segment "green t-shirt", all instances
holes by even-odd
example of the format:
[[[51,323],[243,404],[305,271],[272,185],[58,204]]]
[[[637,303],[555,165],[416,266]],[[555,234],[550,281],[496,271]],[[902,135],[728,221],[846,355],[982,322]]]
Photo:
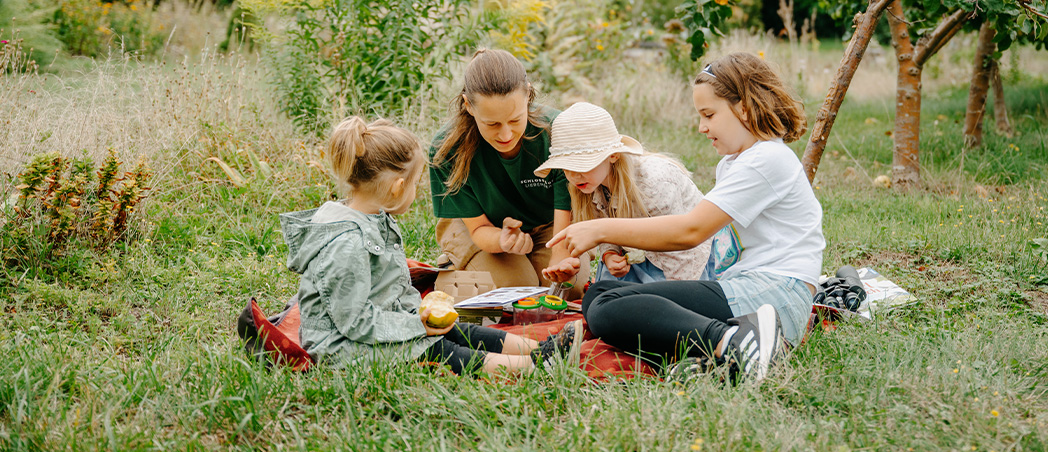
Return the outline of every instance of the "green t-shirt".
[[[571,204],[566,180],[561,170],[553,170],[545,179],[537,177],[533,171],[549,157],[550,138],[549,131],[537,128],[529,123],[523,136],[536,136],[530,140],[523,138],[522,149],[513,159],[503,159],[491,145],[482,139],[472,160],[468,177],[461,189],[452,194],[448,194],[449,189],[445,184],[453,169],[453,159],[449,158],[440,167],[431,166],[430,175],[435,217],[444,218],[473,218],[485,214],[493,225],[500,228],[505,217],[512,217],[523,222],[522,230],[528,231],[553,221],[554,210],[570,210]],[[430,159],[434,156],[446,134],[445,129],[438,133],[430,152]],[[544,108],[543,117],[549,124],[559,114],[559,110]]]

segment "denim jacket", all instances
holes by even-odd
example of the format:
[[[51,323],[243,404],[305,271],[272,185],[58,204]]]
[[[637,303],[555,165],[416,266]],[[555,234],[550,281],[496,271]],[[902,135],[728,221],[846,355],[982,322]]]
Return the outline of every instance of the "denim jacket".
[[[329,202],[317,209],[281,214],[280,220],[288,250],[287,268],[302,275],[298,294],[301,316],[300,339],[302,347],[317,361],[337,368],[379,360],[395,359],[404,361],[416,359],[439,338],[428,337],[419,315],[420,293],[411,286],[399,228],[395,220],[387,213],[365,214],[339,203]]]

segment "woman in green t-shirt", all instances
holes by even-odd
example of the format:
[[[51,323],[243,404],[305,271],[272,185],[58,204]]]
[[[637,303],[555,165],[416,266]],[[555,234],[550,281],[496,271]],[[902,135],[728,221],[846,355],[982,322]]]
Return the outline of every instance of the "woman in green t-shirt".
[[[450,121],[437,136],[431,150],[432,167],[430,171],[434,211],[439,220],[436,227],[437,239],[445,256],[460,270],[489,271],[497,287],[547,285],[551,282],[585,282],[590,269],[578,259],[570,257],[563,247],[545,248],[545,242],[571,222],[570,198],[563,172],[554,169],[545,179],[534,176],[534,171],[548,158],[550,145],[549,126],[559,111],[534,104],[535,91],[522,64],[507,51],[480,49],[467,66],[463,91],[452,100]],[[568,299],[581,298],[580,283]]]

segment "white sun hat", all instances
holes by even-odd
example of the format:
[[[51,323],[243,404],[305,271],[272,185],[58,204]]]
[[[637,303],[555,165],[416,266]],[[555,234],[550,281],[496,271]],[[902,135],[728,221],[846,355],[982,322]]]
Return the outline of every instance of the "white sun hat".
[[[625,153],[639,155],[644,153],[643,148],[639,142],[631,137],[619,134],[611,115],[601,107],[585,102],[580,102],[572,105],[557,116],[551,127],[551,138],[550,157],[534,173],[540,177],[546,177],[551,169],[562,169],[577,172],[587,172],[595,168],[611,155],[617,153]]]

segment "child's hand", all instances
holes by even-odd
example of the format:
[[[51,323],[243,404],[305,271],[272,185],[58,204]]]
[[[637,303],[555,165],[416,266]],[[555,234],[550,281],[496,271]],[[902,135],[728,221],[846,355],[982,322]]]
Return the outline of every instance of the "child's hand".
[[[546,247],[551,248],[562,242],[570,255],[574,257],[580,256],[603,242],[603,222],[607,219],[595,219],[572,224],[563,229],[547,242]]]
[[[533,241],[531,236],[520,229],[523,223],[519,220],[514,219],[510,217],[505,217],[499,240],[500,246],[505,253],[524,255],[530,253],[533,248]]]
[[[451,329],[455,327],[455,322],[444,328],[435,328],[428,325],[427,321],[431,312],[431,308],[428,307],[420,312],[420,318],[426,331],[426,336],[438,336],[446,334],[451,331]]]
[[[630,269],[630,265],[627,260],[626,256],[615,253],[606,253],[605,256],[604,263],[611,275],[617,278],[621,278],[627,275]]]
[[[568,257],[556,264],[550,266],[542,270],[543,277],[554,282],[565,282],[571,279],[580,271],[581,261],[577,258]]]

